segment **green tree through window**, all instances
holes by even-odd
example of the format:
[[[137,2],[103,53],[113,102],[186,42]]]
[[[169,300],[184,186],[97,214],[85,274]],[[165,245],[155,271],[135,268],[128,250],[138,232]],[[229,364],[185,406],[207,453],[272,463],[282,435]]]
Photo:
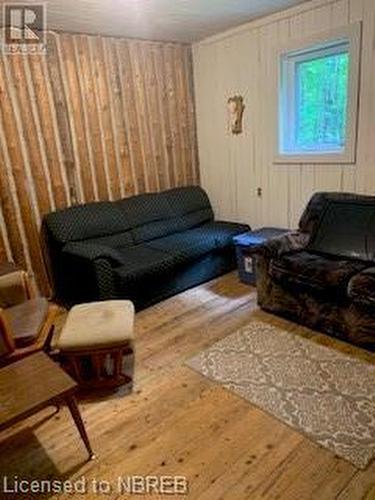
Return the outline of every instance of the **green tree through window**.
[[[346,123],[348,96],[349,56],[347,52],[340,54],[336,54],[296,63],[296,110],[295,145],[299,150],[308,151],[327,151],[345,146],[346,136]]]

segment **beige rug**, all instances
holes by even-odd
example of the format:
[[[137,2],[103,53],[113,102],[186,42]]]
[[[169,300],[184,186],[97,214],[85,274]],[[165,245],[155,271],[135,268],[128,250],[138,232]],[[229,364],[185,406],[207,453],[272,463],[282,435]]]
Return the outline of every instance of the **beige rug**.
[[[262,322],[254,321],[247,326],[214,345],[187,362],[187,365],[211,379],[218,382],[295,429],[304,433],[311,439],[360,468],[365,468],[375,455],[375,367]]]

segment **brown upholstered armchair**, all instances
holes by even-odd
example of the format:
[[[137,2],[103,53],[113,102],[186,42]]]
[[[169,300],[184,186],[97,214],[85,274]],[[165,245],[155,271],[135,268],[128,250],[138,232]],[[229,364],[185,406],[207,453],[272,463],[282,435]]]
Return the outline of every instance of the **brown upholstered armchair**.
[[[298,230],[268,241],[255,249],[257,253],[257,281],[258,303],[266,311],[281,315],[310,327],[359,345],[368,349],[375,350],[375,197],[348,193],[315,193],[308,204],[300,220]]]
[[[57,307],[49,304],[46,298],[34,298],[27,273],[13,266],[9,265],[5,272],[0,273],[0,367],[43,349],[53,328],[53,324],[57,311]]]

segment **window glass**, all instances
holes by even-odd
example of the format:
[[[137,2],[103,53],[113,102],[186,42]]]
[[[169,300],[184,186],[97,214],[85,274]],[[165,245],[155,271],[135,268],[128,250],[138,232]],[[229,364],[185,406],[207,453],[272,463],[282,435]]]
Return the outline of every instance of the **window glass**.
[[[349,52],[344,52],[299,62],[295,66],[295,134],[295,149],[299,151],[341,151],[345,147],[346,135],[349,65]]]

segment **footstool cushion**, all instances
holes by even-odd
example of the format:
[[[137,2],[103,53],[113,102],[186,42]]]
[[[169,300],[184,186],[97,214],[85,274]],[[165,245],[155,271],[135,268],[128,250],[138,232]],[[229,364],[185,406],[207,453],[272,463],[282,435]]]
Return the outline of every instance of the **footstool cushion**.
[[[96,302],[78,305],[73,307],[70,311],[57,343],[58,350],[65,352],[75,352],[109,348],[124,345],[124,343],[134,341],[134,307],[132,302],[124,300],[115,300],[111,301]]]

